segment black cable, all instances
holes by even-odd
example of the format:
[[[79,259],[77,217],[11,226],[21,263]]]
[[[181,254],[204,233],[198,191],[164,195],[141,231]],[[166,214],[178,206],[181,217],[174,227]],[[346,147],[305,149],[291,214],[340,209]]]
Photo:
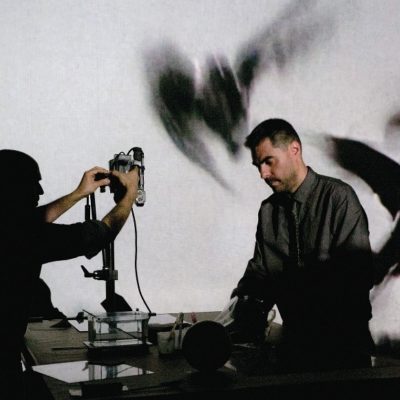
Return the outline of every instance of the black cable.
[[[138,290],[141,298],[148,311],[150,316],[156,314],[151,311],[144,298],[141,291],[138,275],[137,260],[138,247],[138,243],[137,238],[138,238],[137,231],[137,227],[135,215],[133,209],[134,208],[131,208],[131,212],[133,219],[134,226],[135,232],[135,273]]]

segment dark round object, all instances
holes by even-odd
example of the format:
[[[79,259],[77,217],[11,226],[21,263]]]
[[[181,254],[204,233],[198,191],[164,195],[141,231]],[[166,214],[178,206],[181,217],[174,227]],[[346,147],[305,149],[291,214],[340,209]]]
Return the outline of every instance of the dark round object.
[[[196,323],[188,329],[183,339],[182,346],[182,352],[188,363],[194,368],[202,372],[210,372],[222,367],[229,358],[232,350],[232,344],[229,336],[223,325],[214,321],[208,320],[204,320]]]

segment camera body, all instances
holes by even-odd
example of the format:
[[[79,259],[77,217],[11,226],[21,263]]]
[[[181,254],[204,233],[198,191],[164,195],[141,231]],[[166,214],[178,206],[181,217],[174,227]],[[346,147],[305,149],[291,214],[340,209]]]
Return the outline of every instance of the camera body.
[[[137,206],[143,206],[145,202],[146,198],[144,187],[144,154],[141,148],[137,147],[134,147],[126,154],[123,153],[115,154],[113,159],[109,161],[109,170],[116,170],[120,172],[127,173],[136,166],[139,168],[139,177],[138,192],[137,197],[135,202]],[[113,194],[114,192],[112,185],[110,186],[110,190]],[[132,154],[129,153],[132,151]]]
[[[116,170],[120,172],[126,173],[133,169],[135,165],[141,166],[141,164],[133,158],[133,156],[129,154],[125,154],[119,153],[121,154],[116,154],[113,159],[109,161],[109,169],[112,170]]]

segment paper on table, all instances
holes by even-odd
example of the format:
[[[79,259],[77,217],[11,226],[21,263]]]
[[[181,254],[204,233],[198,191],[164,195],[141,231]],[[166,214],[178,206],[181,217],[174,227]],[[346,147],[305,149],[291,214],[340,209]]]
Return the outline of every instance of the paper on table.
[[[107,379],[116,378],[126,376],[137,376],[151,374],[154,372],[125,364],[109,365],[93,364],[86,361],[77,361],[71,362],[50,364],[33,366],[32,369],[37,372],[63,381],[68,383]]]
[[[158,314],[156,315],[151,317],[149,321],[149,327],[154,327],[154,328],[158,327],[167,326],[172,326],[176,320],[176,317],[170,314]]]
[[[83,332],[87,332],[88,330],[88,322],[86,319],[82,321],[72,320],[69,321],[71,325],[75,327],[78,331]]]

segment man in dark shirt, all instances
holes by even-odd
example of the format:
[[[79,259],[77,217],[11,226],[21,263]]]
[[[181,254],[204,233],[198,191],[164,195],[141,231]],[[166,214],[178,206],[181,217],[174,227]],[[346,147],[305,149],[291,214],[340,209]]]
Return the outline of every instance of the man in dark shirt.
[[[262,303],[267,311],[277,305],[283,321],[283,338],[280,350],[280,356],[287,368],[324,368],[359,365],[368,360],[373,344],[368,325],[371,315],[369,292],[372,286],[372,264],[367,217],[353,189],[347,184],[337,179],[317,174],[311,168],[306,166],[302,158],[302,146],[298,134],[288,122],[280,119],[270,119],[259,124],[246,139],[245,145],[251,150],[253,162],[261,176],[272,189],[274,193],[262,203],[259,214],[254,255],[249,262],[244,274],[233,293],[240,298],[253,298]],[[239,325],[252,324],[246,316],[241,314],[245,308],[238,307],[236,318]]]
[[[91,258],[116,237],[128,217],[137,195],[138,173],[136,168],[127,174],[95,167],[86,172],[77,188],[69,194],[45,206],[37,208],[39,199],[43,192],[40,182],[41,177],[38,165],[28,154],[13,150],[0,150],[0,163],[2,191],[0,199],[0,212],[1,222],[0,227],[1,281],[1,318],[0,337],[3,348],[2,353],[2,362],[6,367],[0,383],[0,391],[9,399],[19,399],[23,396],[20,354],[29,314],[32,292],[39,278],[41,265],[51,261],[68,259],[84,255]],[[70,225],[54,224],[55,220],[80,200],[92,193],[99,187],[110,184],[110,178],[115,182],[115,196],[117,203],[101,221],[87,221]],[[106,174],[107,178],[95,180],[98,173]]]

